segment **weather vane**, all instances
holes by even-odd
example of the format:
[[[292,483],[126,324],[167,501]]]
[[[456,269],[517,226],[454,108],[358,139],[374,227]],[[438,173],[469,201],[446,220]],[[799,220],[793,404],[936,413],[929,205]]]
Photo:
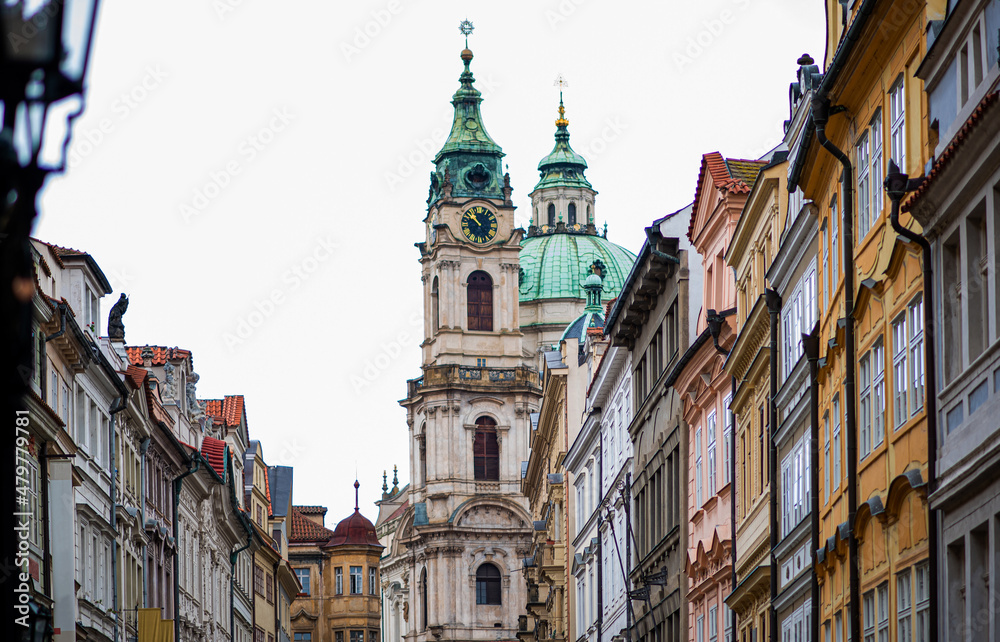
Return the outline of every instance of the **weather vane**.
[[[563,89],[569,87],[568,83],[562,73],[558,73],[554,85],[555,86],[559,87],[559,94],[560,98],[559,105],[559,117],[556,122],[557,127],[568,125],[568,121],[565,118],[565,109],[563,105]]]
[[[460,24],[459,31],[465,36],[465,40],[466,48],[468,48],[468,36],[474,32],[474,26],[472,22],[467,20],[463,20]]]

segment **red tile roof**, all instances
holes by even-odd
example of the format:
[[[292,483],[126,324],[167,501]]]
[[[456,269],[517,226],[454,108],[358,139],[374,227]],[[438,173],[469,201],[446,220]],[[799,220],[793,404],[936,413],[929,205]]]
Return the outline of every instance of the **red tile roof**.
[[[291,516],[291,526],[289,534],[289,541],[297,543],[325,543],[334,535],[333,531],[317,524],[304,516],[300,509],[303,507],[293,506]]]
[[[193,359],[191,351],[175,347],[171,348],[159,346],[135,346],[126,348],[129,361],[135,365],[143,366],[143,360],[142,353],[145,348],[149,348],[153,354],[151,364],[156,366],[163,365],[169,360],[180,360],[187,359],[191,361],[193,368]]]
[[[952,158],[956,156],[960,148],[970,137],[976,127],[985,120],[987,114],[992,111],[999,102],[1000,92],[993,92],[986,95],[975,108],[967,120],[935,161],[924,181],[901,207],[902,212],[910,212],[920,199],[926,194],[930,187],[942,173]]]
[[[265,492],[267,499],[267,507],[268,517],[273,517],[272,502],[270,490],[269,479],[270,476],[265,469],[264,477],[265,483]]]
[[[320,514],[325,515],[328,509],[322,506],[295,506],[294,508],[304,515]]]
[[[200,400],[206,402],[206,414],[220,421],[226,426],[239,426],[242,420],[245,406],[245,400],[243,395],[229,395],[222,399],[218,399]]]
[[[219,477],[225,478],[225,458],[228,445],[224,441],[207,436],[205,436],[202,443],[201,454],[207,460],[209,464]]]
[[[710,174],[715,188],[724,192],[749,193],[753,186],[760,171],[768,162],[762,160],[726,159],[718,152],[712,152],[703,155],[692,209],[692,213],[687,236],[693,243],[693,230],[695,218],[697,214],[702,191],[702,184],[705,177],[706,171]]]

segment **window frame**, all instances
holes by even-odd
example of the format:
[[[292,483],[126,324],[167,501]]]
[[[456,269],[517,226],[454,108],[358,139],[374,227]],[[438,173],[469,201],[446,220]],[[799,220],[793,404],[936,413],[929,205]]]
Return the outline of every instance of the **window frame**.
[[[906,109],[905,80],[904,74],[900,74],[888,91],[889,100],[890,157],[895,161],[901,172],[906,173],[906,134],[905,130],[906,118],[905,113]]]
[[[702,452],[701,443],[702,431],[699,426],[695,432],[695,472],[696,490],[695,499],[696,503],[695,508],[695,512],[700,509],[703,504],[703,481]]]
[[[473,437],[473,474],[475,481],[500,481],[501,477],[500,452],[500,446],[496,420],[484,414],[476,419],[476,427]]]
[[[363,566],[353,566],[349,566],[349,576],[350,582],[349,587],[350,591],[350,595],[363,595]]]
[[[909,382],[908,354],[909,348],[907,311],[905,310],[892,321],[891,328],[893,340],[893,398],[894,428],[898,429],[908,420],[910,415],[909,392],[908,388]]]
[[[502,606],[503,601],[502,596],[502,582],[503,578],[502,573],[498,567],[491,562],[483,562],[476,570],[475,588],[476,594],[476,605],[493,606]],[[494,576],[489,574],[492,572],[497,574]]]
[[[714,496],[717,492],[716,440],[717,414],[714,408],[709,414],[706,421],[706,426],[708,442],[706,463],[708,472],[708,483],[709,497]]]
[[[907,313],[909,320],[909,334],[910,368],[908,373],[911,395],[909,413],[911,417],[917,414],[924,408],[925,384],[924,322],[923,311],[924,302],[922,295],[918,294],[907,306]]]

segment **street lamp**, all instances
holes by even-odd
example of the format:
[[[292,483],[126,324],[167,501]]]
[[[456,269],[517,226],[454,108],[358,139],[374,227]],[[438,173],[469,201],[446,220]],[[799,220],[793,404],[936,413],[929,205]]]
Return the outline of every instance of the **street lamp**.
[[[21,642],[49,642],[54,634],[54,630],[51,623],[51,612],[48,608],[32,599],[29,603],[28,620],[28,627],[24,629],[21,638]]]
[[[0,130],[0,364],[0,417],[14,417],[16,411],[23,410],[23,398],[32,380],[32,326],[31,305],[34,289],[30,236],[36,214],[36,198],[49,174],[64,171],[72,121],[83,112],[85,82],[100,0],[0,0],[0,103],[3,115]],[[17,463],[14,434],[0,437],[0,468],[9,477],[0,487],[8,489]],[[12,492],[4,492],[0,501],[0,514],[11,515],[17,510]],[[0,550],[15,550],[13,529],[1,529]],[[37,614],[45,628],[52,616],[47,609]],[[10,573],[0,584],[10,587],[18,575]]]

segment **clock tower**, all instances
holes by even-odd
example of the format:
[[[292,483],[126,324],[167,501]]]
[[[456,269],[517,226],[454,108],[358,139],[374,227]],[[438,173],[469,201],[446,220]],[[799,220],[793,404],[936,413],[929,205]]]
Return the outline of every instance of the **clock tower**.
[[[470,68],[473,54],[467,47],[460,54],[465,67],[453,98],[454,118],[449,137],[433,162],[425,222],[426,238],[419,244],[426,329],[422,346],[422,376],[407,382],[407,397],[399,403],[407,410],[412,475],[408,507],[397,532],[398,550],[384,562],[384,576],[400,577],[409,615],[406,638],[414,642],[515,640],[527,596],[520,570],[530,544],[531,523],[526,500],[520,492],[521,465],[528,457],[531,413],[537,411],[542,394],[532,357],[524,357],[518,312],[520,248],[524,230],[515,227],[509,175],[502,173],[502,150],[486,131],[480,111],[482,99]],[[473,26],[465,21],[461,28],[467,36]]]

